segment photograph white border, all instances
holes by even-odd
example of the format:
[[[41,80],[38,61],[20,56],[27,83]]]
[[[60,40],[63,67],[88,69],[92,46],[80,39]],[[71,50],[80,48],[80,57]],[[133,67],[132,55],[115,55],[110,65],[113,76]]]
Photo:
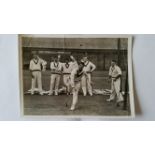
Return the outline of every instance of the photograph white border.
[[[65,121],[72,120],[102,120],[105,118],[115,119],[126,118],[134,118],[135,116],[135,109],[134,96],[133,77],[133,67],[132,40],[132,35],[126,34],[20,34],[18,35],[19,45],[19,72],[20,76],[19,74],[20,96],[20,111],[21,117],[33,119],[37,119],[39,120],[45,118],[43,119],[50,120],[67,120]],[[23,70],[22,68],[23,64],[22,45],[21,40],[22,42],[22,37],[45,38],[69,38],[112,38],[128,38],[128,79],[129,89],[130,107],[130,113],[132,113],[128,116],[103,116],[105,115],[101,116],[93,115],[95,116],[85,115],[24,115],[24,95],[23,88]]]

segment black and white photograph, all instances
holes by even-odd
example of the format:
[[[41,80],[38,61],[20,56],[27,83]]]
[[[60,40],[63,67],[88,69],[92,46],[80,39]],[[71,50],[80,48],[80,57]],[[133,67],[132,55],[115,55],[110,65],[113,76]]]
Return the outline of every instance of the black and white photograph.
[[[67,34],[64,35],[40,34],[24,34],[19,36],[19,45],[20,77],[21,107],[22,114],[25,116],[46,116],[79,117],[134,117],[134,100],[132,67],[132,35],[91,35],[77,34],[79,35]]]

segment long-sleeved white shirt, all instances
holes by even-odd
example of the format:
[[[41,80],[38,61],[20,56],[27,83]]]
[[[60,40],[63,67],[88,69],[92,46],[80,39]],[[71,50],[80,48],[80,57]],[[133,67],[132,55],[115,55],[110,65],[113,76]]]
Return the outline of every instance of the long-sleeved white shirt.
[[[83,69],[83,70],[88,73],[93,71],[97,68],[96,67],[92,62],[88,61],[84,63],[86,64],[85,65]]]
[[[66,73],[69,74],[71,73],[73,69],[78,68],[77,62],[69,62],[68,65],[66,63],[62,63],[62,70],[65,75]]]
[[[59,62],[55,63],[57,62],[51,62],[50,65],[51,73],[56,74],[61,74],[62,68],[62,63]]]
[[[115,65],[114,67],[111,66],[109,70],[109,76],[113,77],[111,78],[115,78],[119,75],[122,75],[122,72],[119,66]]]
[[[44,60],[40,58],[39,57],[36,61],[36,59],[32,59],[30,62],[29,69],[32,71],[41,71],[41,68],[46,66],[47,64],[48,63]]]

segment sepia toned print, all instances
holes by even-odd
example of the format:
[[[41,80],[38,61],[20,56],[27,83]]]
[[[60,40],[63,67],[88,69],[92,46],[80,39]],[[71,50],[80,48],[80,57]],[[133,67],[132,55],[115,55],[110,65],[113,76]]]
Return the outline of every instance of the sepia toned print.
[[[20,35],[20,67],[22,111],[25,116],[40,116],[85,117],[102,117],[106,116],[110,117],[121,116],[134,116],[133,84],[132,73],[132,58],[131,47],[132,43],[131,36],[125,35],[37,35]]]

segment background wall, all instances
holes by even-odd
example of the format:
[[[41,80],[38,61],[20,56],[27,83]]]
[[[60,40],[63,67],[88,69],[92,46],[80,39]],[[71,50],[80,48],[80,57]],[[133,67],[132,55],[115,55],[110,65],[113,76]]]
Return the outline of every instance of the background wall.
[[[154,96],[155,80],[154,72],[155,44],[155,35],[134,35],[133,46],[133,65],[135,89],[135,97],[136,115],[136,119],[127,119],[130,120],[155,120]],[[0,96],[0,120],[32,120],[32,118],[26,117],[21,117],[20,112],[20,107],[19,86],[18,53],[18,39],[17,35],[0,35],[0,66],[1,74],[0,79],[1,83]],[[51,118],[40,117],[34,117],[33,120],[43,120],[47,119],[51,120]],[[101,120],[119,120],[121,119],[107,119]]]
[[[127,55],[128,39],[126,38],[100,38],[102,37],[96,38],[95,37],[89,38],[79,38],[65,38],[67,37],[61,38],[47,38],[50,36],[39,38],[41,37],[34,36],[36,37],[23,37],[22,40],[22,44],[24,69],[28,69],[29,67],[29,63],[32,57],[32,51],[38,51],[40,56],[48,62],[49,62],[51,62],[51,57],[57,57],[58,54],[62,55],[61,60],[63,63],[67,57],[68,58],[71,53],[78,61],[87,53],[88,55],[88,59],[90,59],[96,66],[98,71],[109,70],[110,62],[111,64],[111,59],[115,59],[118,63],[118,65],[122,68],[120,69],[126,70],[127,66]],[[49,71],[50,67],[49,63],[47,64],[47,68]]]

